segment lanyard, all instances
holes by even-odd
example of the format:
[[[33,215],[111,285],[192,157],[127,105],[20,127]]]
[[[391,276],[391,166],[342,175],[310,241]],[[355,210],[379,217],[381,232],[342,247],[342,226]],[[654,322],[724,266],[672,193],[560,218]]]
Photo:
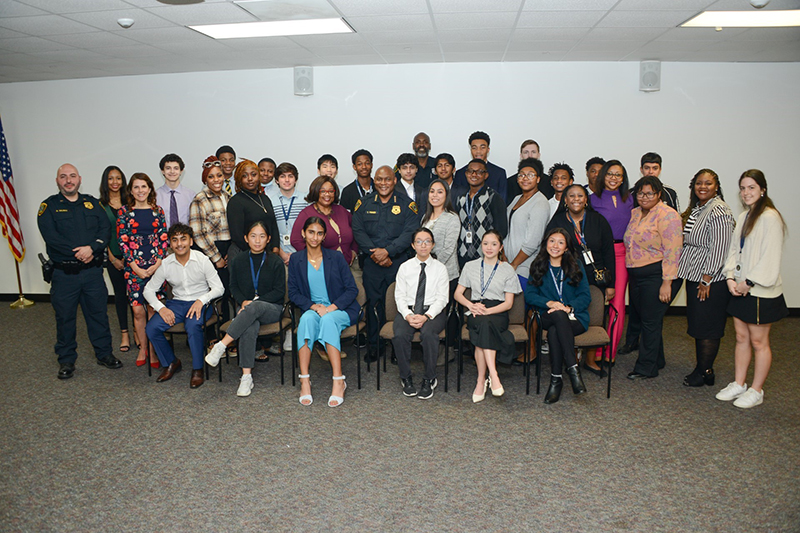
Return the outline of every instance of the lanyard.
[[[499,264],[499,259],[495,264],[490,276],[485,285],[484,284],[484,262],[485,261],[481,260],[480,286],[481,292],[481,300],[483,300],[484,295],[490,284],[494,276]]]
[[[465,209],[467,217],[467,221],[470,225],[471,223],[474,207],[474,203],[477,198],[480,195],[481,191],[480,189],[470,200],[469,192],[465,196]]]
[[[563,272],[560,267],[556,267],[559,269],[559,274],[558,278],[554,273],[555,269],[552,265],[549,267],[549,271],[554,283],[555,288],[558,295],[559,301],[563,303]]]
[[[581,224],[576,224],[569,213],[566,214],[568,218],[572,224],[575,232],[576,238],[581,247],[586,249],[584,232],[585,228],[586,214],[584,211],[584,216],[580,223]]]
[[[371,181],[369,190],[365,190],[361,187],[359,181],[358,183],[358,179],[356,179],[357,190],[359,194],[359,196],[363,198],[365,195],[371,193],[373,189],[372,183],[372,179]]]
[[[288,223],[290,218],[291,212],[292,207],[296,197],[294,195],[289,203],[288,212],[284,205],[284,198],[282,193],[280,197],[280,202],[282,209],[285,223],[288,230]]]
[[[740,236],[740,247],[739,252],[741,255],[745,241],[745,236],[744,231],[747,225],[748,217],[749,219],[749,211],[745,218],[744,222],[742,226],[742,230]]]
[[[251,277],[253,284],[255,295],[258,296],[258,281],[260,276],[261,270],[264,264],[266,257],[266,249],[262,256],[261,263],[257,272],[256,273],[255,269],[252,256],[252,252],[249,252],[250,256],[250,263]]]

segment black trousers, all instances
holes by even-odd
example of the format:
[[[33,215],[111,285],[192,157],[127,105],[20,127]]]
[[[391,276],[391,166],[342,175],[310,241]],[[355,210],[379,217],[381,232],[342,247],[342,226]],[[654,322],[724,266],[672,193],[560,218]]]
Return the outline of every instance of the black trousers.
[[[556,311],[551,313],[544,312],[541,316],[542,328],[547,330],[552,375],[561,375],[563,367],[569,368],[577,364],[574,348],[574,338],[586,330],[578,320],[570,320],[568,314],[563,311]]]
[[[231,304],[236,305],[235,302],[231,302],[230,283],[230,273],[227,267],[219,268],[215,267],[215,268],[219,276],[224,288],[224,292],[222,298],[221,321],[224,323],[231,319],[231,312],[230,308]]]
[[[370,348],[374,350],[378,350],[379,330],[385,322],[385,297],[388,287],[395,281],[397,272],[405,257],[392,258],[392,265],[388,267],[381,267],[366,256],[363,267],[363,283],[366,297],[368,301],[367,321],[368,337]],[[377,309],[377,321],[372,310]]]
[[[659,290],[662,283],[662,266],[661,261],[644,267],[629,268],[629,297],[631,305],[637,312],[640,318],[641,328],[641,335],[639,347],[639,355],[633,370],[637,373],[653,377],[657,376],[659,370],[665,366],[665,358],[662,332],[663,326],[663,319],[670,304],[680,288],[682,281],[678,279],[672,281],[670,300],[667,304],[659,301]]]
[[[446,310],[438,314],[433,320],[429,320],[419,329],[415,329],[398,313],[394,320],[394,330],[393,345],[398,364],[400,379],[408,378],[411,374],[410,364],[412,344],[412,339],[415,333],[419,330],[423,354],[423,359],[425,367],[425,379],[432,380],[436,378],[436,365],[438,356],[439,340],[439,335],[446,325]]]
[[[106,269],[114,291],[114,300],[116,313],[121,330],[128,330],[128,312],[130,305],[127,295],[127,285],[124,276],[124,270],[117,270],[113,265],[109,264]]]
[[[55,312],[57,331],[57,340],[54,348],[57,355],[59,364],[74,364],[77,359],[76,325],[77,319],[77,307],[81,307],[87,327],[87,331],[97,359],[105,359],[112,355],[111,338],[107,312],[108,293],[103,277],[103,268],[98,266],[86,269],[74,274],[67,274],[58,268],[54,271],[51,286],[51,303]]]

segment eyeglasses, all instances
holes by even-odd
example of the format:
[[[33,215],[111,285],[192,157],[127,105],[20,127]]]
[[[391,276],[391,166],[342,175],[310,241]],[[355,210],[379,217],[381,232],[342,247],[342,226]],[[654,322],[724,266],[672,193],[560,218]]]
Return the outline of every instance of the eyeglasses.
[[[218,167],[222,166],[221,165],[220,161],[216,160],[218,161],[208,162],[204,162],[203,165],[204,168],[211,168],[215,166]]]
[[[606,177],[611,177],[620,178],[624,175],[620,173],[614,173],[608,172],[606,175]]]
[[[335,194],[335,190],[333,189],[321,189],[319,192],[320,195],[325,194]]]
[[[636,197],[639,198],[654,199],[657,195],[657,193],[653,192],[642,192],[640,191],[636,193]]]
[[[415,239],[414,244],[418,246],[429,246],[433,244],[433,241],[429,239],[425,239],[427,240],[416,240]]]
[[[487,173],[487,171],[482,169],[466,169],[465,174],[470,175],[475,175],[482,176],[482,175]]]
[[[530,173],[522,174],[523,173],[518,174],[518,177],[521,178],[529,180],[533,180],[539,177],[538,176],[535,172],[528,172]]]

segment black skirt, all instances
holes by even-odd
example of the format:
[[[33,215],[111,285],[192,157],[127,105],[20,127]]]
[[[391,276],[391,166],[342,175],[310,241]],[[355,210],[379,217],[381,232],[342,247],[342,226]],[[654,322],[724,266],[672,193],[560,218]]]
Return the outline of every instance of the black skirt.
[[[686,280],[686,302],[688,327],[687,334],[696,339],[720,339],[724,337],[728,306],[731,296],[725,280],[711,283],[709,295],[702,303],[697,297],[699,283]]]
[[[515,357],[515,346],[513,334],[508,329],[509,322],[508,311],[494,315],[468,316],[466,321],[471,342],[473,346],[497,351],[496,360],[504,364],[510,364]],[[504,302],[497,300],[483,300],[485,307],[493,307]]]
[[[760,325],[774,323],[785,317],[789,314],[783,294],[774,298],[764,298],[753,296],[749,294],[743,297],[731,297],[727,308],[727,312],[734,317],[739,319],[748,324],[755,324]]]

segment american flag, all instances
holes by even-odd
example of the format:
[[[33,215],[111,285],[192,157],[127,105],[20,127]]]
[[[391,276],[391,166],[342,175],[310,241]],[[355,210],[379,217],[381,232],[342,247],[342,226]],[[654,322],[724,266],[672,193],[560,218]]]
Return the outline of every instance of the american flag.
[[[3,236],[7,238],[11,250],[18,263],[23,260],[25,252],[24,240],[22,235],[11,166],[10,160],[2,125],[2,121],[0,118],[0,178],[0,220]]]

